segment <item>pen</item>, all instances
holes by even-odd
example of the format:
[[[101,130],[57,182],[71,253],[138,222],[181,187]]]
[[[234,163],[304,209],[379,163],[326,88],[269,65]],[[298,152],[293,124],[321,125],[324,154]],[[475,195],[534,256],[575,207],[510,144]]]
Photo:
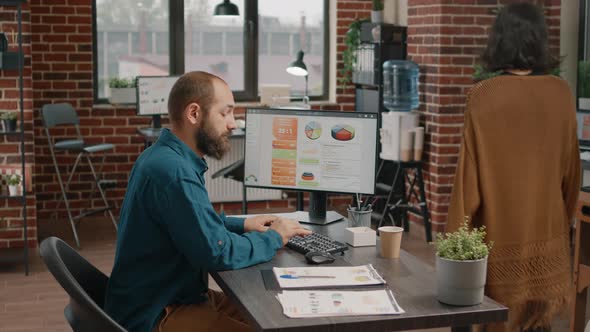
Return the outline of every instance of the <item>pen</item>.
[[[280,278],[287,279],[308,279],[306,278],[313,279],[334,278],[336,277],[334,276],[321,276],[305,275],[301,276],[295,275],[285,274],[287,275],[281,275]]]

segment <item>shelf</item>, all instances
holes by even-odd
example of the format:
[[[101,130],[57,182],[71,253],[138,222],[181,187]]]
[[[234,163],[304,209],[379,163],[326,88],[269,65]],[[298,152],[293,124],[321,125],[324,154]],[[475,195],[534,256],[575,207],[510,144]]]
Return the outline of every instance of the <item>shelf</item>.
[[[19,196],[12,196],[0,195],[0,199],[17,200],[23,200],[24,198],[25,197],[21,195]]]
[[[24,84],[23,71],[25,63],[23,48],[22,19],[23,15],[22,10],[22,4],[26,3],[26,0],[0,0],[0,6],[15,6],[15,15],[17,22],[18,37],[16,41],[18,45],[18,51],[14,51],[0,52],[0,70],[16,70],[18,74],[19,109],[22,121],[24,102]],[[18,196],[8,196],[9,192],[3,192],[0,197],[2,199],[18,201],[24,210],[23,223],[24,244],[23,249],[24,253],[25,275],[29,274],[29,252],[28,248],[29,244],[28,238],[26,209],[27,201],[27,192],[23,192]],[[16,132],[0,132],[0,136],[14,136],[18,137],[22,146],[24,147],[24,134],[22,124]],[[20,149],[21,162],[23,180],[27,179],[27,169],[25,166],[25,148]]]
[[[23,4],[27,1],[25,0],[0,0],[0,5],[3,6],[16,6],[20,4]]]
[[[17,136],[21,134],[20,130],[15,131],[11,132],[7,132],[0,130],[0,136]]]

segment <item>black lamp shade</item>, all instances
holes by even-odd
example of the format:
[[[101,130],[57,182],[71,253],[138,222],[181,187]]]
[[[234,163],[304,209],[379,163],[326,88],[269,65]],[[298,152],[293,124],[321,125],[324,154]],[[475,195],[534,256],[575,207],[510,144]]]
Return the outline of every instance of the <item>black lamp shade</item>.
[[[214,10],[214,15],[217,16],[239,16],[239,11],[238,6],[230,2],[230,0],[224,0],[223,2],[217,5],[216,6]]]
[[[308,75],[307,67],[303,61],[304,53],[303,51],[299,51],[296,60],[290,63],[286,70],[288,73],[297,76],[304,76]]]

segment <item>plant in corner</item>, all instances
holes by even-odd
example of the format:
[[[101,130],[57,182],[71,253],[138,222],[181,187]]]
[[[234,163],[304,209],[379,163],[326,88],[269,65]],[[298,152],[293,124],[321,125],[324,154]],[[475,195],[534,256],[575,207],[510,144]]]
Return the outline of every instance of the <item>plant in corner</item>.
[[[21,182],[21,176],[17,174],[12,174],[14,175],[7,175],[5,176],[5,180],[8,186],[9,190],[9,195],[12,196],[17,196],[18,188]]]
[[[109,81],[110,94],[109,101],[112,104],[131,104],[136,103],[137,98],[136,85],[137,79],[115,78],[110,78]]]
[[[12,132],[16,131],[17,125],[17,113],[15,112],[5,112],[0,114],[0,120],[2,120],[3,125],[5,133],[6,132]]]
[[[436,248],[437,299],[441,302],[453,305],[476,305],[483,301],[487,269],[487,257],[494,243],[485,244],[485,238],[486,234],[484,226],[470,230],[468,226],[469,219],[467,215],[462,225],[456,232],[437,235]]]
[[[357,52],[360,42],[360,35],[361,25],[366,22],[370,21],[366,18],[358,19],[354,21],[350,24],[349,29],[346,33],[344,41],[346,48],[342,53],[342,67],[339,71],[339,78],[338,80],[343,90],[345,88],[346,84],[350,83],[354,70],[354,65],[356,61]]]
[[[383,22],[383,8],[384,8],[382,3],[381,0],[372,0],[372,1],[371,22],[374,23],[378,24]]]
[[[590,98],[590,61],[580,61],[578,65],[578,96],[581,98]]]

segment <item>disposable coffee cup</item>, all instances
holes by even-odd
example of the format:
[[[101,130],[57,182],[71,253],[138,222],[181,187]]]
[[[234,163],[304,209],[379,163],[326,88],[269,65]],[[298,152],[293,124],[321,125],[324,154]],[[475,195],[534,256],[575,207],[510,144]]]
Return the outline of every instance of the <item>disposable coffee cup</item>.
[[[400,227],[392,226],[385,226],[379,228],[380,246],[381,256],[387,258],[399,258],[401,246],[402,235],[404,229]]]
[[[414,144],[413,159],[418,161],[422,159],[422,155],[424,142],[424,128],[422,127],[418,127],[414,129],[415,136],[414,137]]]
[[[364,210],[359,211],[356,207],[352,207],[347,209],[348,213],[348,223],[349,227],[371,227],[371,217],[372,209]]]
[[[404,161],[410,161],[412,158],[414,134],[414,132],[410,130],[407,130],[402,133],[400,145],[401,149],[401,160]]]

